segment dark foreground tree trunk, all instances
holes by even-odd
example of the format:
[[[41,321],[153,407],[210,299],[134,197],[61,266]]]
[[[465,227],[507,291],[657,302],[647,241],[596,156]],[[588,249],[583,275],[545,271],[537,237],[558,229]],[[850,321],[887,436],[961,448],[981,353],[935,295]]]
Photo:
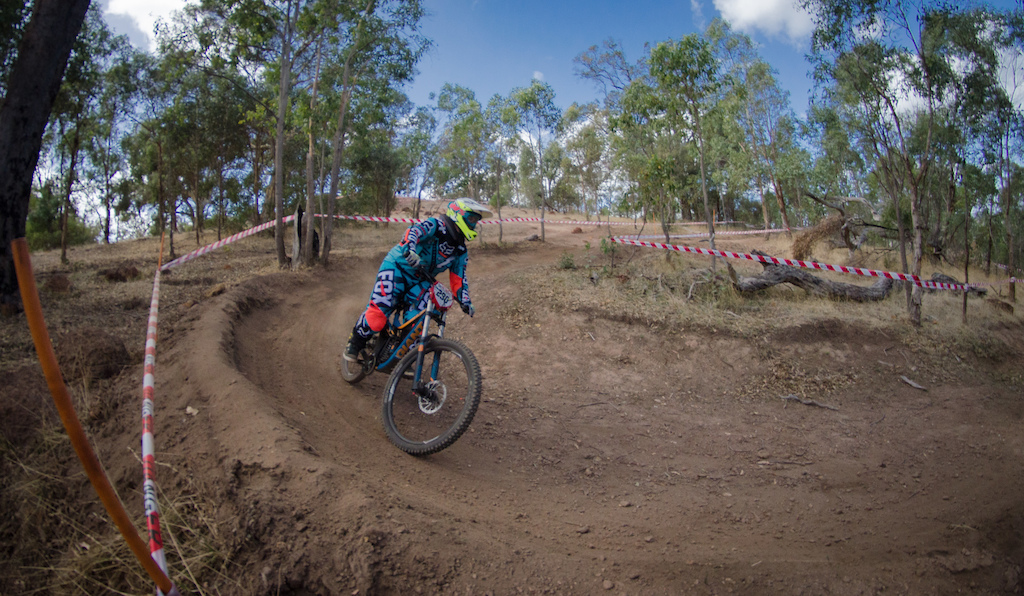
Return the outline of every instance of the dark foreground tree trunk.
[[[821,279],[801,269],[788,266],[763,263],[764,271],[758,277],[740,278],[731,265],[727,265],[734,288],[741,293],[753,293],[783,283],[790,283],[816,296],[864,302],[884,300],[894,286],[894,280],[883,278],[871,286],[863,286]]]
[[[9,76],[6,96],[0,109],[0,310],[21,311],[21,302],[10,245],[13,240],[24,236],[33,175],[36,167],[43,133],[62,80],[71,48],[84,20],[90,0],[37,0],[20,44],[17,56]]]

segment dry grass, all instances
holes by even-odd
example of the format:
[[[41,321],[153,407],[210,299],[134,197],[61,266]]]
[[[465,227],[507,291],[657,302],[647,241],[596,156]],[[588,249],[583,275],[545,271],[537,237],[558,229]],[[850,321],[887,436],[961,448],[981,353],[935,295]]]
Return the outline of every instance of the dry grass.
[[[837,214],[832,214],[813,227],[798,234],[795,238],[792,245],[793,259],[806,260],[812,257],[814,245],[826,239],[837,237],[842,228],[843,222],[842,217]]]
[[[529,293],[522,302],[544,301],[562,309],[600,312],[607,317],[644,323],[657,330],[712,329],[729,331],[739,336],[758,336],[819,320],[840,319],[867,329],[884,330],[936,349],[951,346],[981,355],[996,352],[1000,344],[989,330],[1021,323],[1021,316],[1004,313],[973,296],[968,302],[968,325],[962,323],[962,294],[948,291],[925,292],[922,328],[914,328],[908,323],[905,291],[897,287],[883,302],[862,303],[816,298],[787,283],[752,296],[738,294],[728,281],[721,258],[714,272],[708,257],[617,245],[614,257],[599,247],[584,248],[572,256],[573,267],[566,267],[566,257],[548,267],[520,273],[517,285]],[[719,241],[717,247],[744,253],[757,247],[772,256],[791,257],[791,242],[782,235],[766,241],[761,238]],[[858,252],[861,267],[893,270],[893,252],[886,250]],[[819,261],[844,265],[847,250],[816,246]],[[876,280],[816,270],[812,273],[829,280],[868,285]],[[753,276],[764,270],[760,264],[746,261],[730,261],[741,276]],[[961,278],[950,267],[926,267],[922,277],[929,277],[934,270]],[[971,270],[971,280],[986,280],[983,272]]]
[[[884,301],[867,304],[818,299],[785,284],[753,296],[740,296],[729,283],[721,259],[713,272],[709,258],[648,249],[609,245],[554,231],[560,227],[548,226],[549,241],[566,247],[552,262],[511,273],[518,295],[494,311],[495,318],[511,328],[532,328],[538,320],[538,304],[644,325],[657,333],[714,330],[752,339],[819,320],[841,320],[865,329],[882,330],[924,353],[950,352],[998,360],[1006,349],[1000,329],[1019,329],[1023,315],[1002,313],[974,297],[969,302],[968,325],[961,324],[961,296],[947,291],[925,295],[923,327],[908,325],[904,293],[898,290]],[[152,586],[96,503],[56,418],[34,414],[38,419],[29,439],[15,444],[0,436],[0,544],[9,543],[0,566],[0,593],[152,593]],[[156,238],[72,249],[70,266],[61,266],[58,252],[36,253],[32,258],[38,281],[62,274],[72,283],[69,293],[42,292],[43,307],[51,335],[57,340],[66,332],[88,326],[100,327],[124,342],[133,363],[118,379],[72,383],[70,387],[87,425],[95,432],[118,411],[135,411],[152,286],[160,244]],[[187,484],[161,496],[166,551],[177,582],[186,593],[205,594],[205,584],[226,586],[236,574],[227,561],[225,537],[212,520],[213,504],[203,500],[204,489]],[[273,238],[264,233],[216,251],[162,276],[160,317],[164,334],[216,284],[232,285],[250,277],[278,271]],[[335,263],[348,256],[379,257],[402,236],[407,226],[347,222],[334,229],[332,257]],[[36,366],[34,348],[22,317],[0,318],[0,376]],[[795,395],[819,394],[853,381],[847,377],[826,378],[806,373],[797,363],[773,360],[775,381],[790,382]],[[505,227],[505,242],[497,243],[498,228],[485,226],[474,252],[531,251],[531,243],[510,244],[540,230],[538,224],[514,224]],[[756,248],[778,257],[794,256],[792,240],[778,234],[767,241],[760,237],[720,237],[717,247],[743,252]],[[894,250],[858,253],[858,266],[895,270],[899,259]],[[96,272],[129,264],[142,272],[137,280],[113,284]],[[844,265],[847,251],[815,243],[816,260]],[[733,262],[740,275],[754,276],[763,269],[757,263]],[[179,236],[178,255],[195,248],[192,238]],[[959,278],[964,274],[946,266],[928,267],[926,277],[936,270]],[[828,279],[859,283],[855,277],[816,271]],[[537,213],[508,209],[504,217],[535,217]],[[988,281],[982,273],[971,270],[971,281]],[[128,490],[125,498],[135,498],[137,491]],[[1006,381],[1020,385],[1021,375]],[[582,219],[571,215],[551,219]],[[209,234],[203,244],[217,240]]]

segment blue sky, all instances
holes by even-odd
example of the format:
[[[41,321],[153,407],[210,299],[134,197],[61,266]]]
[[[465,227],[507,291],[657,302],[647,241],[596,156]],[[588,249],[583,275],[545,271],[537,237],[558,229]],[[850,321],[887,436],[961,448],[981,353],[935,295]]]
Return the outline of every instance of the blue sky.
[[[515,2],[495,0],[426,0],[431,15],[424,23],[424,34],[435,41],[435,49],[420,63],[421,74],[408,93],[417,104],[426,102],[429,91],[438,91],[446,81],[474,89],[478,99],[485,103],[494,93],[506,94],[517,86],[528,86],[535,76],[551,85],[561,106],[598,100],[600,92],[593,84],[574,75],[573,59],[588,48],[610,38],[620,43],[628,58],[634,62],[645,55],[644,46],[702,31],[713,18],[722,16],[722,11],[712,2],[650,0],[618,1],[609,0],[571,1],[522,0]],[[762,56],[778,70],[780,81],[790,92],[795,109],[802,113],[811,84],[804,55],[809,48],[810,21],[787,0],[717,0],[727,13],[739,13],[756,4],[762,9],[772,6],[775,14],[785,18],[767,28],[743,22],[744,30],[762,46]]]
[[[419,66],[421,73],[406,92],[417,105],[428,105],[430,92],[438,92],[445,83],[457,84],[474,91],[478,100],[485,104],[493,94],[507,94],[514,88],[529,85],[534,76],[552,86],[559,107],[600,100],[599,89],[574,74],[573,59],[588,48],[610,38],[618,42],[633,63],[644,56],[644,43],[654,44],[704,30],[713,18],[722,17],[731,23],[734,30],[749,35],[760,47],[761,55],[776,71],[780,85],[790,93],[791,105],[798,114],[805,113],[812,84],[805,55],[809,50],[811,21],[796,5],[792,0],[498,0],[422,0],[429,15],[423,22],[422,31],[435,45]],[[187,0],[98,0],[104,8],[107,20],[117,32],[127,34],[137,47],[150,49],[154,21],[183,6]],[[990,5],[1021,10],[1020,0],[991,0]]]

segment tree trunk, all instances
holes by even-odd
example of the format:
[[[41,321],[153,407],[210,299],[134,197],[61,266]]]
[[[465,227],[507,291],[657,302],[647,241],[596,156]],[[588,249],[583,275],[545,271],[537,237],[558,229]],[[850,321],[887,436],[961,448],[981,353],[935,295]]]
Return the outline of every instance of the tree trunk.
[[[71,197],[76,177],[77,158],[80,148],[80,123],[76,122],[70,150],[70,161],[66,179],[66,183],[64,191],[64,198],[60,221],[61,235],[60,245],[61,247],[61,262],[64,266],[68,264],[67,251],[68,246],[69,222],[69,215],[72,209]]]
[[[224,178],[223,174],[224,170],[224,160],[221,156],[218,163],[218,206],[217,237],[218,243],[222,238],[222,234],[224,223],[226,207],[226,200],[224,194]]]
[[[964,248],[965,252],[964,259],[964,284],[969,283],[970,251],[971,212],[972,206],[972,202],[969,195],[965,195],[965,205]],[[968,292],[964,292],[962,303],[962,324],[967,325],[967,300]]]
[[[768,231],[770,228],[770,219],[769,210],[766,203],[762,174],[758,174],[757,178],[758,184],[758,191],[759,191],[762,204],[762,208],[764,225],[765,235],[764,239],[767,241],[771,237]]]
[[[781,186],[776,178],[773,177],[772,180],[778,205],[780,210],[783,226],[787,231],[787,238],[792,239],[792,233],[790,223],[783,193]]]
[[[695,127],[697,135],[701,184],[705,215],[709,233],[709,246],[713,251],[715,248],[715,235],[714,218],[710,207],[706,176],[705,151],[703,139],[700,127],[699,114],[694,110],[693,115],[695,119]],[[717,259],[713,255],[712,260],[712,271],[716,270]]]
[[[163,182],[162,159],[163,152],[162,147],[162,141],[158,137],[157,142],[157,167],[158,189],[158,197],[157,195],[158,205],[159,229],[162,237],[166,230],[167,215],[166,206],[165,191]],[[173,255],[173,242],[170,249],[171,259],[175,258]]]
[[[24,237],[32,180],[37,163],[43,134],[53,103],[58,92],[72,46],[84,20],[90,0],[37,0],[19,46],[18,53],[8,77],[6,93],[0,112],[0,309],[21,311],[21,299],[10,245],[13,240]]]
[[[1008,271],[1011,277],[1016,276],[1015,242],[1012,225],[1013,221],[1012,212],[1013,204],[1010,191],[1008,184],[1003,192],[1004,196],[1003,205],[1006,241],[1008,256]],[[1016,283],[1010,283],[1008,290],[1008,300],[1013,304],[1016,300],[1015,289]]]
[[[314,216],[315,211],[314,198],[315,193],[314,162],[314,155],[315,151],[313,114],[316,107],[320,68],[322,37],[318,41],[316,71],[314,77],[310,102],[310,114],[308,122],[308,147],[306,169],[306,187],[307,193],[305,210],[308,216],[303,224],[304,241],[300,250],[303,265],[310,266],[317,260],[318,255],[313,254]],[[296,263],[292,263],[294,269]]]
[[[911,212],[913,231],[912,241],[913,259],[912,275],[921,276],[921,263],[923,256],[923,225],[920,211],[921,205],[919,191],[915,186],[911,193]],[[914,284],[911,290],[911,297],[909,305],[909,312],[911,323],[916,326],[921,326],[922,306],[923,295],[921,286]]]
[[[332,158],[330,196],[328,197],[321,263],[325,268],[328,266],[332,240],[334,210],[337,196],[340,185],[340,167],[345,149],[347,110],[350,97],[348,89],[342,94],[342,105],[339,111],[338,123],[333,142],[334,151]],[[348,66],[346,66],[343,85],[348,85]]]
[[[740,278],[731,265],[727,263],[728,271],[735,289],[741,293],[754,293],[782,283],[793,284],[816,296],[838,299],[844,299],[860,302],[880,301],[886,298],[894,285],[894,280],[886,278],[881,279],[871,286],[863,286],[821,279],[803,270],[785,265],[762,263],[764,270],[759,276],[748,278]],[[753,251],[753,254],[767,255],[759,251]]]
[[[176,193],[175,195],[170,201],[170,222],[168,228],[168,235],[169,255],[172,260],[177,258],[174,241],[174,235],[177,228],[177,207],[178,197]]]
[[[259,133],[257,132],[255,136],[255,143],[253,147],[253,207],[254,225],[260,225],[262,222],[262,216],[260,208],[259,197],[262,191],[260,183],[262,176],[262,172],[263,166],[261,157],[262,153],[259,141]]]
[[[325,217],[321,264],[324,268],[328,267],[332,240],[334,209],[340,184],[339,178],[342,159],[345,149],[347,121],[347,113],[350,101],[352,89],[352,65],[355,55],[361,44],[364,28],[362,18],[357,25],[356,34],[345,60],[342,79],[342,104],[339,110],[337,126],[333,140],[333,151],[331,173],[331,191],[328,199]],[[364,11],[365,15],[371,15],[375,9],[376,0],[368,0]]]
[[[109,157],[111,153],[110,144],[110,140],[113,135],[109,135],[107,141],[107,156],[103,159],[104,182],[104,194],[103,192],[105,213],[104,222],[104,244],[110,244],[111,219],[112,215],[112,189],[111,180],[112,176],[110,172],[111,166]]]
[[[283,216],[285,124],[291,83],[291,59],[292,1],[286,3],[286,18],[282,31],[281,72],[279,82],[278,111],[276,124],[275,179],[275,229],[278,265],[283,268],[286,263]]]

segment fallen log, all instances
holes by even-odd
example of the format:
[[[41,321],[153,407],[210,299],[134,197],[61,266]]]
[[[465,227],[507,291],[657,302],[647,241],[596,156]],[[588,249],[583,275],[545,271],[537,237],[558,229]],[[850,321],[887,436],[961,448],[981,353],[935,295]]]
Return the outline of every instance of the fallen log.
[[[754,293],[782,283],[789,283],[801,288],[811,294],[824,297],[862,302],[879,301],[885,299],[894,286],[894,280],[886,278],[881,279],[871,286],[861,286],[847,283],[824,280],[800,269],[785,265],[762,263],[764,271],[756,277],[739,277],[731,265],[728,265],[728,271],[734,288],[741,293]],[[759,251],[753,251],[753,254],[769,256]]]

